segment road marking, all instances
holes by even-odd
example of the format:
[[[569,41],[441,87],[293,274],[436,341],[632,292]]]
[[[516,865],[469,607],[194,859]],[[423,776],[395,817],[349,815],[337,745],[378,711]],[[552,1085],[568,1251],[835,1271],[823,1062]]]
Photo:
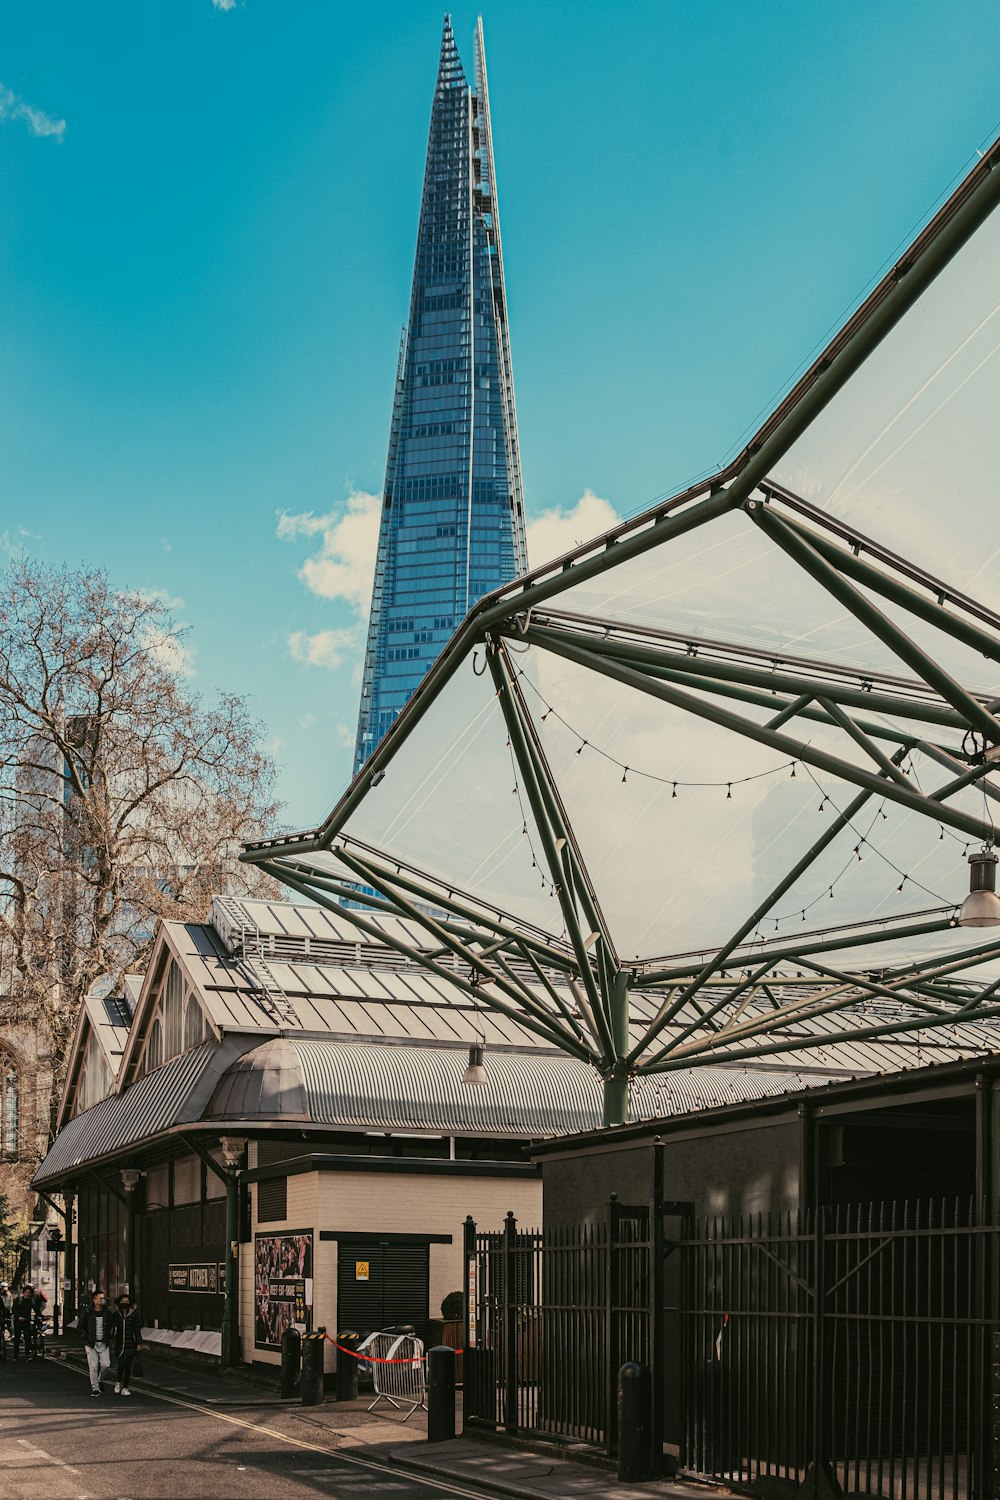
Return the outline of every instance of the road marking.
[[[401,1476],[401,1470],[347,1453],[342,1450],[310,1442],[292,1436],[277,1429],[257,1424],[191,1400],[168,1395],[143,1385],[143,1394],[161,1402],[200,1412],[217,1420],[277,1439],[292,1446],[333,1458],[339,1463],[343,1463],[385,1476]],[[471,1500],[484,1500],[483,1491],[474,1491],[454,1483],[417,1474],[403,1476],[415,1486],[422,1486],[448,1494],[467,1497]],[[66,1368],[88,1378],[88,1372],[67,1362]]]
[[[0,1453],[0,1458],[7,1464],[14,1464],[19,1457],[35,1461],[29,1464],[22,1464],[19,1472],[23,1474],[34,1472],[40,1467],[54,1467],[80,1478],[80,1471],[47,1451],[22,1438],[15,1440],[24,1453],[20,1455],[13,1453]],[[92,1500],[85,1491],[76,1495],[76,1500]],[[22,1482],[18,1487],[22,1489],[26,1486]]]

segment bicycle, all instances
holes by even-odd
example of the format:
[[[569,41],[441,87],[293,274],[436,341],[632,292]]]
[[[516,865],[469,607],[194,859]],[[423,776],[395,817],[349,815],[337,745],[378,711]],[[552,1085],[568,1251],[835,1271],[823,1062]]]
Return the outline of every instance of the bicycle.
[[[44,1313],[40,1313],[35,1316],[31,1326],[32,1333],[31,1342],[30,1358],[45,1359],[45,1338],[48,1315]]]

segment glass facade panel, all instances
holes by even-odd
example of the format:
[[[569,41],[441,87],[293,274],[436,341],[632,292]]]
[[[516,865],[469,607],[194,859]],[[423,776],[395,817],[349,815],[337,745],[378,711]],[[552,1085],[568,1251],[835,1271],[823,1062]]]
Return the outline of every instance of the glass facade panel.
[[[440,653],[456,625],[480,597],[526,570],[523,504],[482,32],[475,37],[475,87],[469,87],[449,23],[446,19],[432,114],[410,309],[397,378],[355,755],[355,770],[366,760]]]

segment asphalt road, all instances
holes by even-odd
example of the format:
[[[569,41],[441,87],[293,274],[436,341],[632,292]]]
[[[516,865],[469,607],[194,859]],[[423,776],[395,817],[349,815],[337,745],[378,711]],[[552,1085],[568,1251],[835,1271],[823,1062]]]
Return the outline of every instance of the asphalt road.
[[[93,1398],[83,1370],[48,1358],[42,1362],[0,1364],[0,1500],[259,1500],[370,1500],[432,1500],[438,1496],[481,1496],[484,1492],[445,1481],[425,1480],[386,1466],[387,1449],[346,1443],[325,1417],[311,1420],[302,1410],[256,1403],[251,1397],[216,1409],[196,1398],[144,1390],[127,1399],[114,1396],[110,1386],[101,1398]]]

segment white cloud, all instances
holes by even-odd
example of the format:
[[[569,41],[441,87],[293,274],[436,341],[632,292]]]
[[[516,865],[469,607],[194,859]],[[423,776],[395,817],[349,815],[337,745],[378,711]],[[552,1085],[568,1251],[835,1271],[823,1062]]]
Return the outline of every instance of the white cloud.
[[[173,632],[187,627],[175,625],[170,633],[159,634],[150,624],[145,637],[145,645],[155,659],[176,677],[192,677],[196,675],[195,649],[188,639]],[[145,589],[140,587],[136,591],[142,599],[161,604],[173,617],[185,608],[185,600],[162,588]]]
[[[236,0],[212,0],[213,7],[218,10],[225,12],[230,12],[236,8]]]
[[[40,534],[31,531],[22,525],[14,529],[6,529],[0,533],[0,551],[6,552],[11,556],[23,556],[27,542],[41,540]]]
[[[311,634],[305,631],[293,631],[288,638],[288,645],[293,659],[304,665],[319,667],[334,671],[340,667],[346,656],[353,654],[358,648],[358,637],[354,630],[328,629]]]
[[[345,600],[363,620],[369,610],[376,555],[381,505],[381,497],[356,490],[348,498],[345,507],[339,507],[324,515],[309,512],[293,515],[283,512],[278,515],[277,534],[280,539],[321,538],[319,549],[301,565],[300,576],[311,592],[323,598]]]
[[[37,137],[50,137],[62,141],[66,130],[66,121],[55,119],[44,112],[20,99],[6,85],[0,84],[0,120],[23,120],[32,134]]]
[[[588,489],[574,506],[567,509],[556,507],[542,513],[526,525],[526,536],[529,566],[535,568],[602,534],[618,524],[621,519],[611,504]]]

